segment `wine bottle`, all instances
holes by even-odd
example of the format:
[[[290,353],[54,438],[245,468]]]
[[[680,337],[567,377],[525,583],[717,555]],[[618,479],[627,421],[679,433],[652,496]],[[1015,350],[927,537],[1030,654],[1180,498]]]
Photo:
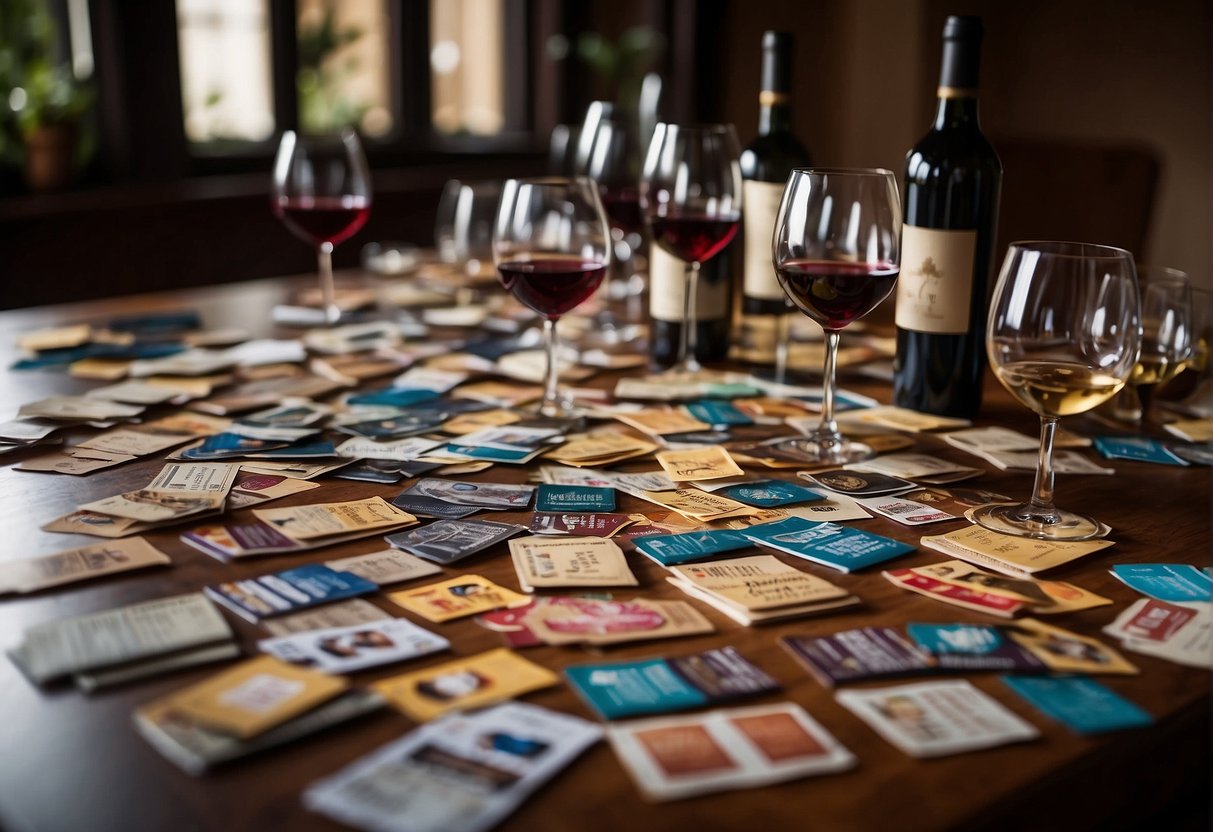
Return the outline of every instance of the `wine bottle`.
[[[651,246],[649,264],[650,350],[653,363],[662,367],[670,366],[677,362],[683,324],[685,280],[684,273],[685,263],[655,244]],[[729,314],[732,292],[729,268],[729,252],[728,248],[701,264],[696,294],[696,341],[695,358],[704,363],[724,360],[727,356],[730,330]]]
[[[793,133],[790,99],[793,37],[787,32],[766,31],[762,39],[762,67],[757,137],[742,151],[740,162],[743,179],[743,277],[738,358],[748,364],[765,368],[774,361],[780,330],[788,325],[792,310],[778,281],[772,263],[771,242],[775,220],[785,183],[791,170],[811,164],[809,153]]]
[[[907,154],[904,190],[904,216],[901,271],[897,288],[896,313],[897,336],[893,399],[897,405],[933,414],[971,418],[979,411],[986,356],[985,333],[989,292],[989,278],[1003,166],[979,127],[977,90],[982,26],[980,18],[951,16],[945,25],[938,103],[934,126]]]

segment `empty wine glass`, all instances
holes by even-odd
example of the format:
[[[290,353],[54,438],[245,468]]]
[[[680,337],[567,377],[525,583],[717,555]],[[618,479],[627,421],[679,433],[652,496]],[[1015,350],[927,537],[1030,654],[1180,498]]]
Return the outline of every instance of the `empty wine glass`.
[[[1113,413],[1117,418],[1139,425],[1148,420],[1154,389],[1177,375],[1191,356],[1193,347],[1192,294],[1190,282],[1186,273],[1175,269],[1143,266],[1138,269],[1138,281],[1142,335],[1140,356],[1124,388],[1116,398]]]
[[[671,374],[697,373],[702,368],[696,356],[697,336],[696,292],[701,264],[719,254],[736,235],[742,203],[742,184],[739,161],[740,152],[735,132],[731,125],[692,127],[663,123],[657,126],[648,149],[640,186],[640,205],[654,242],[667,252],[685,262],[678,360],[670,370]]]
[[[613,252],[613,278],[610,274],[604,281],[601,294],[607,301],[624,299],[643,290],[633,279],[634,246],[638,245],[643,224],[639,203],[639,187],[642,159],[635,119],[629,119],[608,102],[592,102],[581,131],[581,146],[578,153],[579,174],[587,176],[597,184],[611,229]],[[607,303],[597,317],[600,334],[608,341],[617,342],[628,338],[627,329],[619,326],[619,321]]]
[[[371,206],[371,185],[368,165],[356,132],[348,128],[336,136],[307,136],[288,130],[282,136],[274,162],[271,205],[275,214],[291,232],[317,248],[324,321],[330,325],[337,323],[341,315],[335,300],[331,258],[334,247],[355,234],[368,220]]]
[[[493,278],[493,233],[502,186],[499,181],[481,181],[461,184],[456,202],[452,234],[455,260],[462,265],[466,277],[473,283]]]
[[[462,186],[459,180],[452,179],[445,182],[436,210],[434,236],[436,254],[440,263],[454,264],[457,260],[454,229],[457,205]]]
[[[1040,453],[1033,494],[1028,503],[985,505],[973,511],[974,522],[997,533],[1051,540],[1084,540],[1106,532],[1100,521],[1054,507],[1053,440],[1059,417],[1085,412],[1110,399],[1125,385],[1138,359],[1141,340],[1140,303],[1133,255],[1121,249],[1099,245],[1063,242],[1019,242],[1009,246],[991,303],[987,335],[987,351],[992,370],[1008,392],[1041,417]]]
[[[559,318],[592,295],[605,275],[610,262],[610,232],[596,185],[587,178],[546,177],[506,181],[503,188],[492,240],[493,256],[502,285],[521,303],[543,316],[546,358],[544,395],[538,411],[544,416],[557,417],[571,415],[571,403],[558,392],[558,334],[555,326]]]
[[[811,435],[793,446],[812,462],[844,464],[865,459],[873,453],[868,446],[842,438],[833,415],[837,349],[841,330],[876,307],[893,289],[900,269],[901,204],[893,172],[881,169],[802,168],[790,173],[776,217],[772,254],[777,277],[789,299],[803,313],[824,328],[826,341],[821,422]]]

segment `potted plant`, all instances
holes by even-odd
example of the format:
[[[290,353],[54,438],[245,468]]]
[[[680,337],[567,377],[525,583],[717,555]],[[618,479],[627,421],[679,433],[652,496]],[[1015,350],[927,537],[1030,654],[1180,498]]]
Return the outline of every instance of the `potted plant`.
[[[93,90],[88,82],[75,77],[69,64],[56,56],[57,29],[44,0],[7,0],[5,12],[0,15],[0,89],[4,93],[0,101],[0,119],[3,129],[0,139],[0,156],[22,166],[28,187],[36,192],[60,189],[69,183],[84,155],[83,127],[93,102]]]

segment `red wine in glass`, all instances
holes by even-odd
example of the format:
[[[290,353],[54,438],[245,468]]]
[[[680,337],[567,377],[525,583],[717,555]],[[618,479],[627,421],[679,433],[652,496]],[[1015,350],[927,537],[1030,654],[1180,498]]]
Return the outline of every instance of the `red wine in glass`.
[[[609,221],[611,226],[620,230],[626,234],[638,233],[642,230],[643,222],[639,201],[639,190],[635,187],[600,187],[600,195]]]
[[[665,249],[678,258],[688,262],[701,263],[714,257],[728,245],[737,233],[740,218],[740,214],[709,215],[670,213],[651,217],[651,223],[654,240]]]
[[[519,260],[500,262],[497,266],[503,287],[522,303],[549,319],[555,320],[590,297],[598,287],[606,273],[606,267],[603,263],[586,261],[576,258],[554,258],[541,260]]]
[[[794,304],[806,315],[827,330],[840,330],[871,311],[891,293],[899,273],[899,265],[886,262],[867,263],[863,262],[807,260],[783,260],[776,269],[780,284]]]
[[[368,220],[370,212],[370,199],[358,196],[336,197],[279,197],[273,207],[275,213],[295,235],[315,246],[327,243],[335,246],[354,235]]]

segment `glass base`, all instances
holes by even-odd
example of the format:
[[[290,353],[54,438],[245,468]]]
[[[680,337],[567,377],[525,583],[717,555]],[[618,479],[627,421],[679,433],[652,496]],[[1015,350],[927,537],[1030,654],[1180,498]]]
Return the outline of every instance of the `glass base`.
[[[1029,504],[990,504],[976,508],[969,513],[970,518],[980,526],[994,532],[1014,536],[1057,541],[1079,541],[1103,537],[1107,532],[1107,527],[1092,518],[1071,512],[1056,509],[1051,513],[1043,513]]]
[[[574,404],[571,398],[566,395],[559,390],[555,399],[543,399],[525,409],[539,416],[548,418],[567,419],[581,416],[581,411]]]
[[[862,443],[850,441],[843,438],[830,436],[818,437],[811,436],[806,438],[791,440],[780,444],[781,449],[790,450],[804,457],[806,464],[843,465],[868,460],[876,455],[872,448]]]

